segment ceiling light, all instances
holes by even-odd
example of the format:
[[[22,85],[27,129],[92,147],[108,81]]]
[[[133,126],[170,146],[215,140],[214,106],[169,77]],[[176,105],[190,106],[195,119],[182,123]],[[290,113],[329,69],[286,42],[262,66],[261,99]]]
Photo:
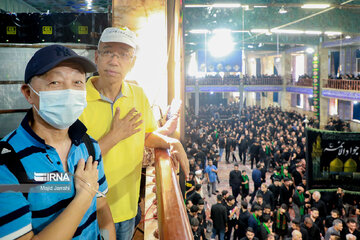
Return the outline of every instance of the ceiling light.
[[[283,5],[279,10],[280,15],[281,14],[284,14],[288,12],[284,7]]]
[[[244,5],[242,6],[245,11],[251,10],[250,9],[249,5]]]
[[[193,34],[201,34],[210,33],[210,31],[205,29],[195,29],[188,31]]]
[[[212,4],[211,6],[215,8],[240,8],[241,6],[241,4],[231,3],[221,3],[217,4]]]
[[[255,47],[252,45],[248,45],[248,48],[252,48],[251,49]]]
[[[305,32],[300,30],[296,30],[280,29],[272,29],[271,32],[276,33],[292,34],[302,34]]]
[[[308,54],[311,54],[315,52],[314,48],[307,48],[306,51]]]
[[[235,33],[247,33],[250,31],[246,30],[233,30],[230,32]]]
[[[257,6],[254,6],[254,8],[267,8],[267,6],[261,5]]]
[[[318,35],[322,34],[322,31],[314,31],[308,30],[310,31],[305,31],[305,34],[312,35]]]
[[[214,32],[214,36],[209,40],[208,44],[210,53],[215,57],[224,57],[230,53],[231,53],[233,49],[235,44],[234,44],[231,33],[231,30],[227,29],[219,29],[212,31]]]
[[[211,5],[203,4],[186,4],[185,7],[188,8],[200,8],[211,7]]]
[[[219,34],[223,33],[227,33],[226,34],[233,32],[229,29],[215,29],[211,32],[216,34],[221,33]]]
[[[303,4],[305,5],[301,6],[301,8],[308,9],[322,9],[330,7],[330,4]]]
[[[352,36],[349,35],[345,36],[345,39],[351,39],[351,37]]]
[[[253,33],[265,33],[270,31],[267,29],[251,29],[250,31]]]
[[[327,35],[332,36],[337,35],[341,35],[342,33],[343,32],[338,32],[328,31],[324,33]]]

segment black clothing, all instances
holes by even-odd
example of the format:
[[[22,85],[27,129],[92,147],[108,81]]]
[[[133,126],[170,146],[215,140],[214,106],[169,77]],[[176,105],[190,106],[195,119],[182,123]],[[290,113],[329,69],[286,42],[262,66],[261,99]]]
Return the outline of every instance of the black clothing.
[[[248,227],[248,220],[250,216],[250,215],[249,211],[245,211],[241,210],[240,213],[239,217],[236,223],[236,224],[238,227],[234,232],[234,239],[236,239],[235,236],[239,239],[245,237],[246,230]]]
[[[194,193],[190,195],[189,196],[189,193],[187,198],[189,201],[190,199],[193,204],[194,205],[198,205],[199,200],[202,199],[203,199],[199,193],[195,191]]]
[[[224,138],[220,137],[219,140],[219,148],[225,148],[225,143]]]
[[[316,224],[312,224],[314,225],[310,228],[307,228],[305,224],[301,222],[300,227],[303,229],[307,232],[308,240],[321,240],[320,234],[320,230],[317,226]]]
[[[232,187],[236,187],[240,188],[242,180],[242,178],[241,171],[237,170],[236,172],[236,170],[232,170],[229,175],[229,185]]]
[[[240,239],[241,240],[249,240],[246,236]],[[254,237],[253,240],[260,240],[256,237]]]
[[[273,194],[270,190],[266,191],[266,192],[265,194],[262,190],[258,190],[257,194],[261,194],[263,197],[263,202],[264,204],[262,205],[269,204],[271,206],[271,210],[274,210],[275,206],[274,198]]]
[[[194,239],[195,240],[200,240],[201,235],[202,237],[201,230],[203,228],[198,227],[198,228],[194,233],[194,230],[192,230],[193,235]]]
[[[193,179],[192,180],[186,181],[185,185],[186,189],[186,191],[187,191],[196,185],[195,184],[195,183]],[[193,190],[189,192],[186,194],[186,198],[190,196],[195,192],[194,188]]]
[[[261,223],[260,228],[259,240],[266,240],[269,233],[267,231],[263,223],[262,225]]]
[[[325,203],[321,199],[317,202],[313,200],[312,201],[311,203],[312,207],[316,207],[319,211],[319,217],[322,221],[323,220],[325,219],[327,215],[327,211]],[[332,226],[331,224],[330,228]]]
[[[292,178],[293,176],[295,186],[299,186],[302,182],[302,175],[295,169],[296,170],[292,171]]]
[[[280,204],[281,204],[285,203],[289,208],[290,202],[289,204],[289,199],[292,198],[292,189],[289,185],[289,189],[288,190],[284,184],[282,184],[280,191],[280,201],[279,199]]]
[[[356,236],[356,238],[357,240],[360,239],[360,230],[359,232],[356,228],[353,233],[350,232],[348,228],[345,235],[346,237],[346,234],[350,234],[348,233],[354,234],[352,235]]]
[[[218,204],[214,204],[211,208],[211,214],[210,216],[213,221],[213,227],[217,230],[225,230],[226,225],[228,216],[226,207],[222,204],[220,203],[216,203]]]
[[[323,222],[320,217],[320,215],[314,222],[313,220],[314,225],[316,225],[322,235],[325,236],[325,234]],[[306,217],[309,217],[310,219],[310,214],[306,214],[302,217],[301,221],[303,222]]]
[[[280,204],[278,204],[279,200],[280,192],[281,187],[280,186],[278,187],[273,184],[271,184],[270,186],[269,184],[268,190],[272,192],[274,201],[274,205],[276,206]]]
[[[242,180],[241,171],[237,170],[232,170],[229,175],[229,183],[232,189],[232,194],[235,198],[236,201],[237,197],[240,193],[241,184]]]
[[[234,228],[236,224],[236,212],[230,219],[230,214],[234,211],[235,205],[229,206],[230,205],[226,205],[228,220],[227,224],[228,228],[228,230],[225,234],[225,239],[229,239],[230,240],[231,235],[232,231],[233,227]]]
[[[287,234],[288,228],[288,223],[291,221],[290,216],[288,212],[286,212],[283,214],[279,214],[279,217],[278,215],[278,211],[281,211],[279,210],[274,212],[274,219],[275,219],[273,224],[274,224],[275,233],[281,236],[285,236]]]

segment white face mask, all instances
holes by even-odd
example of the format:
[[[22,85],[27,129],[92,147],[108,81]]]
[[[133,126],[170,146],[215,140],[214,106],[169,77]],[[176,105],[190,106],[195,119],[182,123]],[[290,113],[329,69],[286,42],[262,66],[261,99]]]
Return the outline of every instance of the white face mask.
[[[38,93],[28,84],[31,89],[35,93],[39,96],[39,108],[38,110],[34,104],[35,111],[36,110],[42,119],[55,128],[60,129],[65,129],[71,126],[78,118],[80,116],[87,105],[86,96],[86,91],[80,90],[76,90],[68,89],[64,90],[44,91],[40,91]]]

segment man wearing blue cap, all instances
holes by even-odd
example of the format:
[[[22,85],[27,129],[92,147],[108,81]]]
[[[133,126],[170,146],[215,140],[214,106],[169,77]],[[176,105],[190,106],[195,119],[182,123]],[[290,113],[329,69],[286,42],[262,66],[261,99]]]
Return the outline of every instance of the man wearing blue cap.
[[[17,129],[5,137],[0,143],[0,187],[0,224],[0,239],[101,239],[100,228],[109,239],[115,239],[115,230],[109,207],[104,197],[108,188],[104,173],[103,165],[99,146],[95,140],[89,138],[86,134],[86,127],[77,119],[86,107],[85,72],[93,72],[97,69],[92,62],[78,55],[70,49],[60,45],[51,45],[38,50],[28,63],[25,73],[25,83],[21,88],[21,92],[32,106]],[[30,183],[33,188],[24,190]],[[65,182],[59,182],[54,186],[54,180]],[[64,191],[57,192],[60,187]]]

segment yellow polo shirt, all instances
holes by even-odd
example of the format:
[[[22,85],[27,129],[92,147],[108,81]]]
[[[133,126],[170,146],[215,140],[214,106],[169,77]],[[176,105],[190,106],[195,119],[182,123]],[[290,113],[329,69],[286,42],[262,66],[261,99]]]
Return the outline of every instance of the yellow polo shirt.
[[[87,133],[95,139],[98,140],[110,130],[112,119],[118,106],[120,109],[120,118],[122,118],[134,107],[142,114],[141,118],[144,122],[140,125],[141,131],[118,143],[103,157],[105,174],[109,190],[107,194],[107,198],[112,214],[115,223],[131,219],[136,216],[138,204],[143,154],[145,138],[145,133],[152,132],[156,129],[156,123],[150,106],[147,98],[142,88],[138,86],[124,82],[122,86],[120,97],[116,99],[114,103],[104,100],[100,94],[93,85],[93,81],[99,80],[99,77],[92,77],[86,82],[87,96],[87,106],[80,118],[88,129]]]

